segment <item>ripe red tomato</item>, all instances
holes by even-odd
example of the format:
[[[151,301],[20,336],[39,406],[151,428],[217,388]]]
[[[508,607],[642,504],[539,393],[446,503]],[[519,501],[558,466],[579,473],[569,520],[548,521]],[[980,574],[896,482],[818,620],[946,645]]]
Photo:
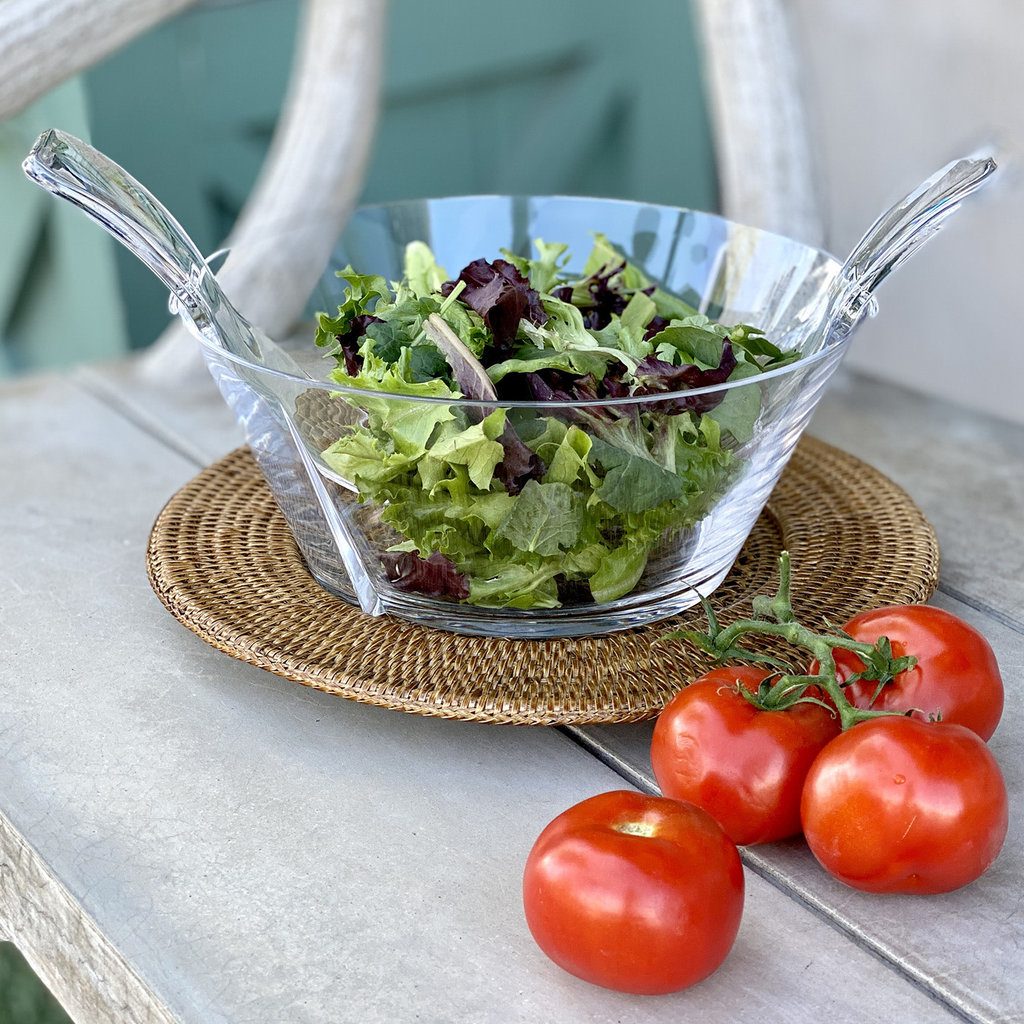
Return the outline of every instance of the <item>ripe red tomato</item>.
[[[650,755],[655,776],[664,796],[693,802],[713,815],[734,842],[743,845],[773,841],[800,833],[800,799],[805,775],[817,753],[840,732],[839,718],[818,704],[800,703],[787,710],[760,710],[735,691],[737,680],[753,693],[768,673],[761,667],[741,666],[713,669],[676,694],[661,713],[655,725]]]
[[[909,717],[886,716],[857,724],[826,745],[807,774],[801,808],[804,835],[813,854],[830,874],[854,888],[870,892],[931,894],[953,891],[975,880],[989,868],[1001,849],[1008,827],[1007,791],[999,766],[983,739],[964,726],[923,721]]]
[[[690,804],[630,791],[613,791],[587,799],[560,814],[541,832],[526,861],[523,883],[524,910],[529,929],[541,949],[561,968],[591,983],[619,991],[640,994],[663,994],[689,987],[717,970],[731,949],[740,924],[744,894],[743,869],[735,846],[708,813]]]
[[[926,605],[909,605],[875,609],[855,616],[842,628],[857,640],[873,644],[881,636],[889,637],[895,657],[911,654],[917,658],[916,667],[898,674],[895,680],[884,687],[877,700],[871,701],[878,687],[877,681],[859,680],[846,687],[847,698],[857,707],[899,711],[915,710],[915,717],[940,716],[942,721],[967,726],[987,741],[993,734],[1003,711],[1004,689],[994,653],[985,638],[969,624],[943,609]],[[837,672],[841,684],[865,667],[859,658],[849,651],[834,650]]]

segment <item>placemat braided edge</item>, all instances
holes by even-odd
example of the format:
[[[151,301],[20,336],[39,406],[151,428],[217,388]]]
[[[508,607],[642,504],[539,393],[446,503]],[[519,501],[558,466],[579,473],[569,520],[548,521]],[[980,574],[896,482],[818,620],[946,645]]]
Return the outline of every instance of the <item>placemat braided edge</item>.
[[[372,618],[321,589],[308,573],[289,530],[248,449],[241,447],[202,471],[171,498],[154,523],[147,549],[147,573],[156,595],[182,624],[220,651],[291,680],[346,698],[407,712],[491,723],[578,725],[638,721],[654,717],[676,690],[708,667],[708,657],[693,646],[664,636],[685,626],[703,627],[700,608],[651,626],[601,636],[547,640],[508,640],[464,636],[419,626],[389,617]],[[792,560],[794,608],[804,622],[841,621],[870,606],[927,601],[937,586],[940,553],[933,528],[907,494],[890,479],[853,456],[807,436],[798,447],[728,578],[711,600],[723,624],[748,614],[753,595],[775,591],[778,553],[788,549]]]

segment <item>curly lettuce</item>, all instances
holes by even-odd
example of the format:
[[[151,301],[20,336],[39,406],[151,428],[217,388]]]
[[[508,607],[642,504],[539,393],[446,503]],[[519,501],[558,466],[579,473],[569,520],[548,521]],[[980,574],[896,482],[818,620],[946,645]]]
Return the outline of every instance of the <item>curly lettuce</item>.
[[[487,606],[527,609],[556,607],[566,602],[613,602],[634,590],[653,551],[665,537],[696,525],[730,485],[740,468],[733,447],[751,437],[761,405],[755,388],[690,396],[689,390],[754,376],[789,359],[752,326],[724,327],[657,286],[599,235],[581,277],[565,276],[566,246],[538,241],[536,259],[503,253],[503,259],[474,261],[451,279],[422,241],[409,244],[402,281],[392,283],[345,268],[346,296],[335,315],[320,314],[315,341],[337,360],[331,379],[363,394],[343,397],[364,414],[322,453],[326,464],[375,507],[399,538],[381,560],[397,587]],[[507,404],[525,399],[535,402],[597,401],[604,404],[540,410]],[[625,395],[651,400],[615,405]]]

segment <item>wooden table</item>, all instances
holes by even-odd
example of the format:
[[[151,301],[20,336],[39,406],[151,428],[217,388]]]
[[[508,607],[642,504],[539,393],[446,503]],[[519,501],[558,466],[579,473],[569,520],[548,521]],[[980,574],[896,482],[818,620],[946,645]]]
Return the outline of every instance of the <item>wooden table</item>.
[[[560,972],[535,947],[522,918],[519,890],[524,857],[540,829],[563,808],[594,793],[631,784],[650,790],[649,724],[568,730],[459,723],[401,714],[324,695],[236,661],[205,645],[166,612],[147,584],[143,554],[152,522],[166,500],[203,466],[240,444],[240,434],[208,382],[186,396],[144,379],[131,363],[9,383],[0,390],[0,686],[0,924],[80,1024],[150,1022],[361,1022],[735,1022],[1024,1021],[1024,719],[1019,688],[1024,671],[1024,430],[840,371],[810,431],[874,465],[905,488],[934,523],[944,558],[936,602],[980,627],[995,647],[1008,689],[1007,710],[991,745],[1004,769],[1012,798],[1010,835],[999,861],[979,882],[948,896],[921,898],[867,896],[830,881],[799,840],[744,851],[748,888],[742,930],[726,964],[705,983],[673,997],[637,998],[597,989]]]

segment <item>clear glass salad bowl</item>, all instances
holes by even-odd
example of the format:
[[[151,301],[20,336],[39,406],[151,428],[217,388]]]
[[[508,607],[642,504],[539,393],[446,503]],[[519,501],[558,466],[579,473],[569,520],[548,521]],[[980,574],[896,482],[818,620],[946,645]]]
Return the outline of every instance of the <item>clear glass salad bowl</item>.
[[[169,287],[172,307],[199,341],[209,369],[235,415],[316,582],[371,615],[391,614],[427,626],[479,635],[544,638],[621,630],[670,617],[713,592],[726,577],[781,474],[863,315],[874,310],[873,290],[997,169],[991,156],[952,162],[880,217],[842,265],[821,250],[706,213],[637,202],[578,197],[476,196],[395,203],[357,210],[331,256],[309,306],[310,321],[287,338],[272,339],[235,310],[203,256],[163,206],[122,168],[75,137],[51,128],[42,134],[23,165],[32,180],[85,210],[148,265]]]
[[[849,332],[822,338],[822,308],[840,264],[817,249],[705,213],[634,202],[585,198],[480,196],[404,202],[360,209],[351,219],[310,302],[310,324],[278,343],[295,365],[239,355],[199,332],[204,356],[223,395],[247,430],[247,439],[317,583],[371,614],[390,614],[428,626],[470,634],[538,638],[618,631],[669,617],[716,590],[731,569],[848,344]],[[398,395],[348,386],[331,357],[314,344],[314,313],[335,314],[345,299],[344,267],[398,282],[409,242],[424,242],[452,277],[473,260],[530,254],[536,238],[568,245],[565,275],[581,275],[598,233],[655,283],[723,325],[754,324],[784,354],[775,368],[680,390],[598,397],[554,386],[545,398],[451,398],[451,392]]]

